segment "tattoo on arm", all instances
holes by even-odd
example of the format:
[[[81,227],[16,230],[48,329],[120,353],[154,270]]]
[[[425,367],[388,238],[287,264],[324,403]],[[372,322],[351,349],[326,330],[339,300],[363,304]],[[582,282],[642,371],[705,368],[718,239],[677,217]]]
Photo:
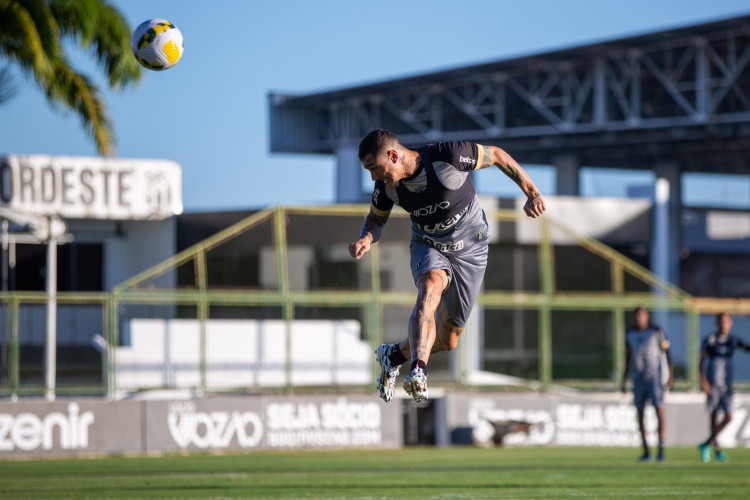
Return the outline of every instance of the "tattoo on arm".
[[[479,169],[483,169],[492,166],[492,155],[491,151],[489,147],[481,146],[480,144],[481,150],[482,148],[482,153],[481,157],[482,157],[481,163],[478,164],[476,168]]]
[[[498,165],[502,172],[517,184],[521,182],[521,178],[519,172],[514,166],[510,164],[504,165]]]
[[[360,235],[362,237],[369,233],[372,238],[372,244],[380,239],[382,231],[390,215],[380,216],[370,212],[367,216],[363,225]]]

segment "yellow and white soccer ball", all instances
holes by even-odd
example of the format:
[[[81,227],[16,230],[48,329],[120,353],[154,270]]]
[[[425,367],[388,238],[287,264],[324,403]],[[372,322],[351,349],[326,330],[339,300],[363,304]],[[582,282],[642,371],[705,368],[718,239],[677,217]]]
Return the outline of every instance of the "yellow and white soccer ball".
[[[183,36],[177,27],[169,21],[155,17],[142,23],[134,30],[131,42],[131,46],[134,54],[139,63],[149,69],[159,71],[171,68],[179,61],[183,53]]]

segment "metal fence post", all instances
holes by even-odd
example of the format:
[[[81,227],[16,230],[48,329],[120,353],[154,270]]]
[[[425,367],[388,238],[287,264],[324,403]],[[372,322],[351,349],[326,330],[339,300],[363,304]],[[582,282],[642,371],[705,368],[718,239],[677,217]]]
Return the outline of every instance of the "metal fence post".
[[[107,324],[106,337],[107,367],[107,394],[109,399],[114,399],[116,394],[116,381],[117,371],[116,348],[119,344],[118,326],[119,319],[118,315],[119,297],[117,292],[114,291],[110,293],[107,303]]]
[[[57,297],[57,240],[50,232],[49,240],[47,244],[46,287],[47,291],[46,331],[45,354],[45,396],[47,400],[51,401],[55,399],[56,391],[56,384],[57,330]]]
[[[195,256],[195,266],[197,277],[199,294],[200,298],[197,305],[197,313],[199,325],[199,351],[200,389],[201,397],[205,395],[207,391],[207,380],[206,329],[209,312],[207,296],[207,269],[205,255],[205,251],[198,251]]]
[[[380,262],[379,249],[378,245],[372,245],[370,251],[369,259],[370,265],[370,289],[371,299],[365,310],[367,317],[366,325],[371,348],[374,351],[383,341],[382,321],[383,311],[383,306],[381,298],[380,267]],[[379,370],[374,357],[372,358],[373,374],[373,384],[375,384],[379,375]]]
[[[11,400],[16,401],[18,397],[19,382],[20,376],[20,356],[19,333],[20,300],[16,297],[11,297],[9,304],[11,322],[9,358],[9,372],[11,395]]]
[[[282,300],[282,312],[285,323],[286,341],[286,381],[285,388],[290,393],[292,389],[292,324],[294,317],[294,303],[290,296],[288,274],[286,227],[286,213],[284,207],[279,207],[275,208],[273,216],[274,241],[276,248],[276,266],[279,290]]]
[[[613,371],[612,376],[615,389],[619,389],[620,382],[624,373],[625,366],[625,308],[620,304],[613,306],[612,313],[613,343],[612,353],[613,357]],[[612,292],[617,297],[621,297],[624,292],[624,276],[623,267],[618,261],[612,261],[611,266]]]
[[[543,389],[548,388],[552,380],[552,348],[551,307],[554,296],[554,266],[552,244],[551,245],[549,222],[547,218],[541,218],[541,233],[539,253],[541,283],[544,300],[539,310],[539,381]]]
[[[687,377],[690,390],[696,391],[700,389],[699,358],[700,354],[699,337],[699,313],[697,309],[691,305],[687,311],[687,342],[688,346],[687,373]]]

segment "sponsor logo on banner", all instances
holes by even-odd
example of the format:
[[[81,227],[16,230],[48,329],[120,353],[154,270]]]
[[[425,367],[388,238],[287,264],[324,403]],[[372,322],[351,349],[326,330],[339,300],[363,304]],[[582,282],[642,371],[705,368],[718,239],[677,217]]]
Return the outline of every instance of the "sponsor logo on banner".
[[[63,450],[86,449],[89,444],[89,427],[94,423],[95,417],[94,413],[90,411],[81,413],[78,403],[71,402],[67,406],[67,414],[56,412],[51,412],[41,417],[33,413],[7,414],[0,414],[0,451],[9,451],[17,449],[27,451],[38,449],[52,450],[56,440],[59,444],[59,448]]]
[[[565,446],[638,446],[641,442],[637,424],[635,407],[631,404],[617,403],[559,403],[550,410],[495,408],[496,401],[489,400],[473,400],[469,408],[468,419],[474,430],[475,440],[489,440],[495,431],[489,421],[519,421],[533,424],[528,434],[519,432],[505,435],[504,444],[527,445],[542,445],[553,444]],[[651,443],[656,442],[657,419],[653,407],[646,407],[644,422],[647,434],[647,440]]]
[[[557,404],[556,411],[557,432],[555,438],[556,444],[560,445],[581,446],[638,446],[642,443],[638,429],[635,407],[631,404],[567,403]],[[657,418],[653,406],[647,406],[645,411],[644,422],[648,442],[656,441]]]
[[[269,447],[275,448],[345,446],[361,446],[376,445],[382,443],[381,428],[381,408],[376,402],[359,402],[349,401],[345,398],[340,398],[336,401],[320,403],[308,402],[298,402],[269,403],[267,407],[267,442]]]
[[[12,155],[6,158],[0,158],[0,205],[27,213],[77,218],[118,219],[163,219],[182,212],[181,171],[180,166],[174,162],[161,160],[131,160],[91,157],[60,157],[37,155]]]
[[[469,423],[474,429],[474,436],[477,441],[490,441],[495,431],[490,422],[507,421],[522,421],[534,424],[527,433],[518,432],[506,434],[503,444],[520,445],[542,445],[551,443],[555,430],[555,423],[551,414],[545,410],[495,408],[495,402],[491,400],[474,400],[470,406],[468,417]]]
[[[221,411],[199,412],[193,402],[170,403],[167,418],[169,431],[174,441],[182,448],[186,448],[191,445],[201,449],[211,448],[215,449],[228,448],[235,439],[241,448],[251,448],[256,446],[260,443],[263,433],[263,425],[261,419],[256,413],[249,411],[242,412],[236,411]]]

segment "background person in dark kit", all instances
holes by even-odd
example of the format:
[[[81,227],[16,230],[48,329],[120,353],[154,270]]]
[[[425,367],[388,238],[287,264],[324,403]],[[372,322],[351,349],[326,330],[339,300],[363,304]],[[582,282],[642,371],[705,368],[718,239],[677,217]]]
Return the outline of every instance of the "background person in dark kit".
[[[480,206],[470,172],[494,165],[518,185],[527,198],[524,208],[526,215],[535,219],[545,212],[544,199],[528,175],[509,154],[500,148],[463,141],[429,144],[416,149],[406,148],[392,132],[379,129],[369,132],[359,145],[359,158],[375,183],[370,210],[365,219],[359,238],[349,245],[350,255],[357,259],[361,258],[380,237],[394,204],[398,205],[411,214],[412,234],[410,245],[411,269],[418,292],[415,306],[409,322],[408,337],[400,343],[380,346],[375,352],[382,369],[378,385],[381,398],[388,402],[392,398],[396,377],[402,364],[411,358],[411,371],[404,381],[404,390],[418,401],[428,397],[426,381],[430,354],[455,348],[480,290],[487,262],[489,235],[485,215]]]
[[[664,397],[665,389],[671,389],[673,384],[673,373],[671,359],[669,352],[669,340],[662,329],[649,323],[649,313],[644,307],[637,307],[634,312],[635,325],[626,331],[626,352],[625,369],[621,386],[622,392],[626,392],[626,383],[628,375],[632,373],[634,401],[637,411],[638,424],[643,446],[643,453],[639,459],[641,461],[650,461],[651,457],[647,443],[644,422],[644,413],[646,401],[650,401],[655,408],[658,421],[658,437],[659,441],[657,458],[660,462],[665,460],[664,443],[666,432]]]
[[[699,366],[702,389],[707,394],[707,409],[710,415],[710,433],[708,439],[699,445],[702,462],[709,462],[711,457],[710,446],[714,446],[715,456],[718,461],[726,461],[727,457],[718,444],[717,437],[720,433],[732,419],[733,401],[733,357],[735,350],[739,348],[750,352],[750,346],[734,335],[730,333],[733,323],[731,316],[723,311],[716,316],[717,331],[707,336],[703,341]]]

